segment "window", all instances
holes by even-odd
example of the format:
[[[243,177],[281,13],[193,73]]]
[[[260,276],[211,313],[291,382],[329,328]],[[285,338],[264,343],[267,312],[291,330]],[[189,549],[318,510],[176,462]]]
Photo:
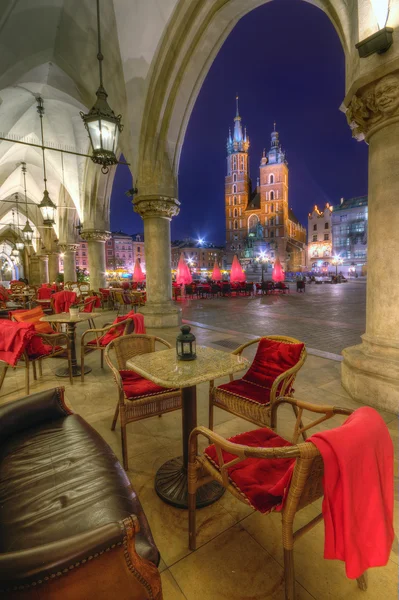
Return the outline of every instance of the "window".
[[[329,234],[327,233],[328,234],[324,234],[324,240],[327,241],[329,240]]]
[[[237,175],[235,172],[233,175],[233,181],[236,182],[237,180]]]
[[[276,228],[275,233],[276,237],[280,236],[279,235],[279,228]]]
[[[108,250],[107,253],[108,251],[108,256],[112,256],[112,250]]]
[[[238,228],[238,222],[236,221],[234,221],[234,229],[237,230]]]
[[[138,252],[142,251],[140,250],[140,246],[137,247],[137,252]]]
[[[273,184],[274,182],[274,176],[272,173],[269,177],[269,184]]]
[[[236,208],[234,210],[234,217],[237,217],[238,216],[238,212]]]
[[[234,200],[233,202],[235,206],[237,203],[237,198],[235,195]]]
[[[274,191],[271,191],[270,194],[270,200],[274,200]]]
[[[341,223],[342,221],[346,221],[347,219],[347,215],[341,215],[340,218]]]
[[[270,238],[274,238],[274,232],[272,229],[270,232]]]
[[[314,234],[312,240],[313,242],[317,242],[317,234]]]
[[[325,224],[325,229],[329,229],[329,224],[327,221]]]
[[[237,193],[237,186],[235,183],[233,186],[233,194]]]
[[[314,224],[313,229],[313,231],[317,231],[317,224]]]

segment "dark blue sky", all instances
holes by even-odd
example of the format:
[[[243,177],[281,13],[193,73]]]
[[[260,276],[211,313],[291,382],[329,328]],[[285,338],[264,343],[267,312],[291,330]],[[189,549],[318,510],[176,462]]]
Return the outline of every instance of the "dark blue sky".
[[[345,115],[338,109],[345,95],[344,78],[344,56],[339,39],[331,23],[322,11],[301,0],[279,0],[260,7],[242,18],[223,45],[205,80],[192,113],[185,139],[180,163],[179,184],[180,215],[172,220],[172,240],[190,236],[203,236],[208,242],[225,243],[224,204],[224,180],[226,168],[226,137],[235,115],[235,94],[239,93],[241,117],[251,141],[250,155],[252,181],[255,186],[263,147],[270,147],[270,134],[275,119],[281,143],[286,152],[289,165],[289,202],[300,221],[307,226],[307,214],[314,204],[337,203],[342,195],[347,198],[367,194],[367,146],[352,139]],[[132,212],[124,191],[132,186],[128,167],[118,166],[111,201],[111,228],[131,233],[143,230],[142,219]]]

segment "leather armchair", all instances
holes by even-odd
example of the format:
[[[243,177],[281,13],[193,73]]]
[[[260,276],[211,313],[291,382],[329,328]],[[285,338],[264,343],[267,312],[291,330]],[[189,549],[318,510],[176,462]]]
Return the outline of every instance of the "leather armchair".
[[[140,502],[118,460],[104,440],[78,415],[72,413],[64,403],[63,387],[34,394],[0,407],[0,594],[13,600],[29,598],[46,599],[55,598],[80,600],[112,598],[135,600],[163,600],[158,569],[159,555]]]

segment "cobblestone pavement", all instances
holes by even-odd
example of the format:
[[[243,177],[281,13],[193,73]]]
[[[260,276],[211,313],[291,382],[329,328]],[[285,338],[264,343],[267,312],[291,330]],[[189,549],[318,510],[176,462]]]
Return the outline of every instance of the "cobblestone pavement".
[[[354,281],[343,284],[333,285],[329,284],[307,285],[305,293],[296,293],[294,284],[290,284],[291,292],[285,295],[259,296],[185,300],[182,305],[183,319],[203,326],[227,331],[239,338],[242,335],[278,334],[292,336],[305,342],[309,348],[333,354],[340,354],[343,348],[361,343],[360,336],[364,333],[365,327],[366,297],[366,285],[364,281]]]

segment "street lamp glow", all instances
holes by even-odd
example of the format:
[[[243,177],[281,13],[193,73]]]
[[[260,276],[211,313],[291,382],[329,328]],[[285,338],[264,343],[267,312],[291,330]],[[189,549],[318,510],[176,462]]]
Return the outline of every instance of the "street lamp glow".
[[[204,239],[203,238],[199,238],[198,241],[198,245],[202,245],[204,243]]]

